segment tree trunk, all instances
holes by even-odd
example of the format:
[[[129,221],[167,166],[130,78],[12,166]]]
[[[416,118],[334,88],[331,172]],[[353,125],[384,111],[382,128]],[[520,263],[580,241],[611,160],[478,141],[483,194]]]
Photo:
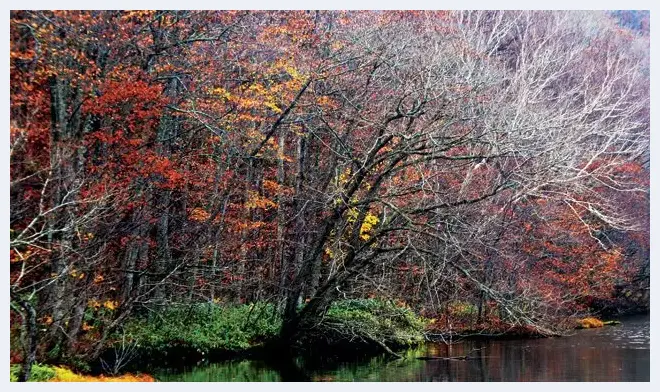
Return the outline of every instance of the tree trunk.
[[[18,382],[24,382],[30,380],[32,366],[36,359],[37,343],[36,311],[32,305],[26,300],[19,298],[11,289],[11,300],[18,304],[22,310],[21,315],[23,321],[24,335],[24,346],[25,356],[18,375]]]
[[[280,277],[279,278],[279,284],[277,290],[278,299],[284,298],[284,287],[287,268],[285,253],[285,246],[284,241],[286,214],[284,207],[285,198],[282,193],[282,189],[285,185],[286,178],[284,165],[285,143],[285,138],[281,134],[279,138],[278,149],[277,172],[277,181],[280,188],[277,198],[277,228],[276,235],[277,247],[275,253],[275,261],[271,269],[271,281],[275,283],[275,272],[276,266],[279,266]]]
[[[69,135],[67,122],[66,87],[63,80],[57,76],[52,76],[50,80],[51,116],[51,145],[50,160],[53,182],[51,201],[51,208],[73,200],[74,195],[70,193],[73,182],[73,176],[68,145],[71,141]],[[64,207],[59,209],[50,216],[48,221],[49,231],[48,240],[51,251],[51,272],[54,280],[49,293],[51,307],[50,312],[53,321],[49,328],[48,334],[51,348],[55,348],[61,343],[64,322],[67,315],[68,303],[68,280],[66,254],[72,250],[72,243],[68,231],[55,232],[67,228],[67,222],[69,208]]]
[[[305,221],[303,211],[305,207],[303,200],[303,186],[305,179],[304,175],[306,155],[306,141],[301,135],[298,140],[297,151],[297,170],[295,184],[295,191],[292,210],[296,217],[292,238],[293,246],[289,255],[287,258],[291,260],[290,265],[295,274],[294,279],[290,280],[288,276],[289,267],[283,271],[281,286],[287,289],[284,313],[284,319],[292,321],[285,321],[282,331],[283,335],[288,335],[292,326],[288,325],[296,318],[297,309],[306,285],[309,280],[308,268],[304,265],[304,260],[306,240],[304,233],[305,227]]]
[[[159,286],[154,292],[157,304],[163,302],[165,298],[165,294],[164,289],[160,283],[172,266],[172,257],[169,240],[170,230],[170,220],[172,196],[172,191],[168,189],[158,189],[154,191],[156,195],[156,202],[155,211],[158,216],[156,231],[157,260],[156,273],[156,281]],[[176,137],[179,124],[179,120],[166,111],[162,114],[158,128],[157,135],[157,144],[156,149],[159,155],[163,157],[169,158],[171,154],[171,150],[172,140]],[[165,90],[165,94],[173,99],[177,97],[180,86],[177,78],[173,78],[168,81]]]

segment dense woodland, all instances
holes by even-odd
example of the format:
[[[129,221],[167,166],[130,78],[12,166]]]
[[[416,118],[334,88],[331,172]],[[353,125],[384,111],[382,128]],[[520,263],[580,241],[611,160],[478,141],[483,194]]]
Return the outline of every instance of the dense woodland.
[[[498,325],[531,329],[544,335],[560,332],[570,316],[592,312],[602,304],[648,291],[649,81],[648,15],[597,12],[487,11],[349,12],[173,11],[12,11],[10,18],[10,266],[12,359],[24,363],[98,360],[106,348],[126,338],[126,325],[161,312],[203,304],[220,308],[242,306],[262,304],[278,316],[276,339],[290,346],[316,331],[334,304],[354,300],[386,300],[426,317],[437,330]]]

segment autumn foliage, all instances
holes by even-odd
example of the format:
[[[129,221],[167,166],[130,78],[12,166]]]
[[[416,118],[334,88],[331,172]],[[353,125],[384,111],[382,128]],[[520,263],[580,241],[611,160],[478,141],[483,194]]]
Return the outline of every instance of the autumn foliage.
[[[50,382],[154,382],[155,380],[152,376],[145,374],[136,375],[128,374],[114,377],[112,376],[93,376],[79,375],[64,367],[55,367],[55,377],[47,381]]]
[[[500,323],[523,328],[551,329],[558,319],[590,310],[593,304],[638,278],[648,258],[648,144],[649,119],[648,36],[621,27],[608,13],[444,11],[389,12],[253,11],[12,11],[10,38],[10,282],[12,297],[12,337],[24,343],[16,356],[56,362],[98,359],[107,348],[120,341],[126,320],[174,305],[206,303],[241,304],[263,301],[275,304],[283,319],[281,339],[293,341],[325,314],[336,299],[386,297],[405,301],[443,325]]]

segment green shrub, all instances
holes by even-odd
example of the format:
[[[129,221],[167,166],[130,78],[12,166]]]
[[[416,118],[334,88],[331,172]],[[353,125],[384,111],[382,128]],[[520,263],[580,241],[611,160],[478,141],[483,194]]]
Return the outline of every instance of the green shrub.
[[[47,381],[56,376],[55,369],[47,365],[33,364],[31,371],[31,375],[28,381],[33,382],[42,382]],[[20,364],[10,365],[10,381],[15,382],[17,381],[20,370]]]
[[[178,346],[188,347],[202,351],[219,350],[239,351],[261,344],[277,335],[281,324],[281,319],[277,315],[272,304],[260,303],[246,305],[224,306],[208,303],[170,307],[161,312],[155,312],[145,319],[133,320],[129,322],[126,331],[128,337],[139,342],[140,347],[158,350],[166,350],[171,347]]]
[[[354,337],[370,340],[376,340],[390,344],[406,346],[424,341],[424,331],[427,321],[413,312],[410,308],[396,305],[393,301],[377,299],[353,299],[335,302],[331,307],[323,323],[324,329],[337,332],[350,339]]]

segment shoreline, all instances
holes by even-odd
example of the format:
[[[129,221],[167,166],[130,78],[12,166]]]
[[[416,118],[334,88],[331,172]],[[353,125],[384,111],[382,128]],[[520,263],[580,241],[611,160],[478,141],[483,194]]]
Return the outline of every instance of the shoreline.
[[[319,351],[300,350],[284,353],[278,349],[277,341],[273,339],[256,343],[252,346],[244,349],[232,350],[221,348],[200,349],[178,344],[174,341],[167,343],[167,350],[155,350],[146,347],[140,350],[119,376],[105,374],[100,360],[89,364],[89,371],[81,371],[68,363],[42,364],[37,366],[53,368],[65,369],[71,374],[70,378],[80,378],[72,381],[112,381],[118,377],[124,377],[125,381],[148,381],[143,376],[149,377],[156,371],[164,369],[183,369],[199,365],[241,360],[262,360],[268,362],[279,362],[285,357],[302,357],[313,361],[325,358],[349,358],[374,357],[387,353],[380,347],[372,342],[342,341],[333,344],[323,343],[323,336],[319,336],[317,347],[322,347],[323,356],[315,355]],[[425,340],[406,344],[392,344],[388,347],[398,353],[417,346],[430,343],[441,344],[449,344],[470,341],[536,339],[550,337],[532,329],[520,327],[513,327],[503,330],[499,330],[495,328],[474,330],[469,328],[458,330],[444,330],[435,328],[426,329],[423,334]],[[650,314],[647,310],[626,314],[621,317],[624,323],[626,318]],[[600,327],[619,324],[618,320],[614,322],[605,321]],[[567,333],[581,328],[577,323],[574,329],[566,329]],[[113,349],[107,348],[105,355],[110,356]],[[568,335],[559,333],[551,337],[559,337]],[[134,380],[132,378],[134,374],[140,375]],[[13,369],[19,364],[10,364]]]

